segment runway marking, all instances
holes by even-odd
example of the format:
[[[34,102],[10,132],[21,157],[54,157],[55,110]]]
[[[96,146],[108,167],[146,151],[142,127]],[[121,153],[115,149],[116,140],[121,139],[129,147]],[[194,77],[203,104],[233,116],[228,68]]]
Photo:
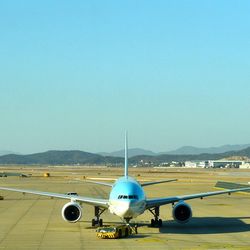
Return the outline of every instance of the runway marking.
[[[42,235],[39,243],[38,249],[41,249],[43,243],[45,238],[45,234],[46,235],[49,224],[51,221],[53,212],[55,208],[55,206],[58,200],[53,200],[53,206],[50,206],[50,208],[51,210],[47,219],[47,223],[46,224]]]
[[[35,199],[37,200],[31,200],[29,201],[33,201],[31,205],[27,208],[25,210],[17,220],[13,224],[7,232],[3,238],[0,242],[0,244],[1,246],[4,242],[9,236],[11,232],[21,221],[32,209],[39,199]]]

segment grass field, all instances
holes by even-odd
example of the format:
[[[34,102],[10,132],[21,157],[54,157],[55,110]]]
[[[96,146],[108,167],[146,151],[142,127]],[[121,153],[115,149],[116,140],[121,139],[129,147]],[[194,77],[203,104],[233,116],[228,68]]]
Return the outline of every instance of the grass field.
[[[91,228],[91,220],[94,214],[94,208],[83,204],[83,216],[80,222],[73,224],[65,222],[61,216],[61,210],[66,201],[62,200],[6,191],[0,191],[0,195],[4,196],[4,200],[0,200],[0,249],[129,249],[133,248],[138,249],[250,249],[250,194],[238,193],[230,196],[224,195],[189,201],[193,211],[193,218],[189,223],[182,225],[174,222],[171,215],[172,209],[170,205],[161,207],[161,217],[163,221],[163,228],[150,228],[149,223],[153,215],[147,211],[133,221],[139,224],[138,234],[125,239],[111,240],[96,239],[95,228]],[[0,178],[0,186],[13,187],[65,193],[70,192],[76,192],[84,196],[108,198],[109,187],[101,186],[84,182],[85,178],[114,179],[123,174],[123,169],[80,167],[75,168],[71,167],[40,168],[34,167],[9,167],[3,166],[0,171],[8,172],[18,172],[33,175],[29,178],[24,178],[13,176]],[[130,174],[142,181],[178,178],[178,182],[168,183],[144,187],[148,197],[160,197],[217,190],[214,187],[217,181],[228,181],[246,184],[250,179],[250,171],[244,170],[218,170],[196,169],[138,169],[134,168],[130,170]],[[105,224],[117,224],[122,223],[120,219],[106,211],[102,217]],[[43,177],[43,172],[49,172],[52,176],[48,178]]]

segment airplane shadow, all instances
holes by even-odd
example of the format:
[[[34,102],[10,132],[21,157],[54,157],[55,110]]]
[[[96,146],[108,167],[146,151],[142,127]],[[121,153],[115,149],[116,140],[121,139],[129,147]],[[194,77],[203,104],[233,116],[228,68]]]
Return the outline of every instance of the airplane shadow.
[[[166,234],[218,234],[229,233],[246,232],[250,231],[250,224],[245,223],[242,219],[250,219],[250,217],[194,217],[186,224],[179,224],[173,220],[167,221],[163,221],[163,226],[159,229],[159,233]],[[139,233],[140,231],[140,227],[144,227],[146,226],[150,227],[150,222],[143,222],[137,222]],[[125,224],[122,222],[109,222],[105,221],[104,225],[114,225]],[[134,237],[147,237],[147,235],[138,235],[134,235]],[[94,227],[88,226],[84,229],[94,229]],[[88,221],[81,221],[86,222],[91,223]],[[134,223],[130,224],[134,226]],[[155,234],[151,232],[150,234]]]
[[[194,217],[186,224],[178,224],[177,222],[173,221],[165,222],[163,223],[163,227],[159,228],[159,232],[162,233],[187,234],[219,234],[228,233],[245,232],[250,231],[250,224],[248,224],[242,221],[242,219],[250,219],[250,217]]]

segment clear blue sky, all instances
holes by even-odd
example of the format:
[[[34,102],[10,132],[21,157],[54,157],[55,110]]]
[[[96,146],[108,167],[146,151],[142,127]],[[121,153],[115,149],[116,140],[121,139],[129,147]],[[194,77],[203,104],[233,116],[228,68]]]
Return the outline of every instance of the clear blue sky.
[[[39,152],[54,149],[77,149],[94,152],[115,150],[123,147],[124,130],[128,130],[130,147],[140,147],[157,151],[165,151],[185,145],[191,145],[199,147],[250,143],[250,1],[213,0],[209,1],[156,1],[101,1],[72,1],[60,0],[27,1],[0,1],[0,150],[9,150],[25,153]]]

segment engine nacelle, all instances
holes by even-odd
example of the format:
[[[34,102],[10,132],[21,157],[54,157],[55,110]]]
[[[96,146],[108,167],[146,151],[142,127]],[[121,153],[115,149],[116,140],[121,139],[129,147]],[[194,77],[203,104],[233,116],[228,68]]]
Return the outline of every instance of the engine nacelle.
[[[65,204],[62,209],[62,216],[65,221],[72,223],[74,223],[80,220],[82,215],[82,209],[80,205],[78,203],[74,202],[70,202],[66,204]]]
[[[172,214],[174,219],[179,223],[186,223],[191,219],[192,215],[192,210],[190,206],[186,203],[183,201],[181,201],[177,203],[173,208]]]

